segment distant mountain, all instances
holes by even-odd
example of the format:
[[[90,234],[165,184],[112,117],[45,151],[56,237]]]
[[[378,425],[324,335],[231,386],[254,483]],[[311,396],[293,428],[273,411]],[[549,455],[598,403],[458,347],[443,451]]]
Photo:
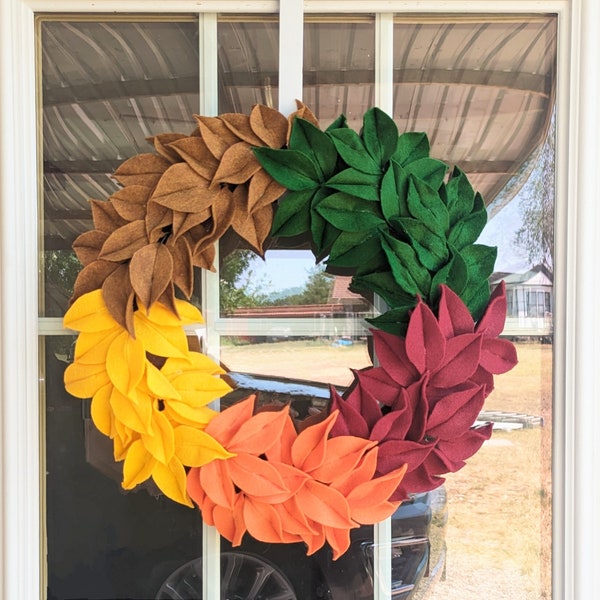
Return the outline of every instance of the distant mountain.
[[[273,292],[268,295],[268,298],[273,301],[278,300],[294,295],[302,293],[305,287],[298,286],[287,288]]]

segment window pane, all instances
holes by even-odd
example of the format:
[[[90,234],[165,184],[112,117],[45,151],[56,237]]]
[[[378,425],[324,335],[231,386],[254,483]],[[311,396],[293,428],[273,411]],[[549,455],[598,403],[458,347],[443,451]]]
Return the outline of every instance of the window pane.
[[[46,524],[47,534],[48,600],[128,598],[142,600],[154,597],[166,577],[179,565],[201,555],[202,541],[202,524],[197,512],[176,503],[160,494],[157,488],[147,482],[128,492],[121,488],[122,464],[114,461],[111,441],[96,430],[90,418],[90,403],[70,396],[64,389],[63,373],[72,356],[74,338],[69,336],[46,337],[44,361],[45,366],[46,474]]]
[[[80,267],[71,250],[72,243],[78,235],[92,228],[89,199],[104,200],[118,188],[111,174],[126,159],[140,153],[153,151],[146,138],[164,132],[180,131],[188,135],[194,127],[190,116],[198,111],[198,64],[197,22],[85,22],[47,21],[41,27],[44,177],[44,284],[43,315],[60,317],[65,311],[75,277]]]
[[[218,24],[219,68],[219,114],[235,112],[248,114],[255,104],[262,104],[276,108],[278,104],[278,84],[279,80],[278,65],[279,47],[278,42],[279,30],[277,20],[272,16],[262,16],[253,18],[243,18],[221,17]]]

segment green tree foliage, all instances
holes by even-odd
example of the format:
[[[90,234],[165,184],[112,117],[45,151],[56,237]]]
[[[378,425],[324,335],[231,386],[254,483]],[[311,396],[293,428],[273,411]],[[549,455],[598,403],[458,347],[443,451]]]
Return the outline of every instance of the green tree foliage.
[[[252,259],[257,255],[249,250],[236,250],[224,258],[220,271],[220,304],[222,312],[229,313],[237,308],[261,306],[267,303],[268,296],[260,291],[264,286],[264,280],[256,280],[251,265]]]
[[[309,277],[302,292],[279,299],[273,302],[274,305],[294,305],[317,304],[324,304],[329,302],[334,280],[333,276],[325,271],[323,266],[316,266],[310,272]]]
[[[554,231],[555,175],[555,136],[556,132],[555,119],[553,115],[546,138],[540,151],[536,166],[521,193],[520,209],[522,220],[522,226],[515,234],[514,243],[524,250],[530,262],[531,266],[542,265],[553,273]]]

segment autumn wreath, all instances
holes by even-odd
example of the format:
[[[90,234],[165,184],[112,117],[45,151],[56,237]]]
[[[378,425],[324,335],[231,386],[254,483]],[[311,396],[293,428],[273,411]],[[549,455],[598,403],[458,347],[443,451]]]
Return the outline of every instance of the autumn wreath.
[[[483,201],[463,172],[430,157],[427,135],[411,132],[400,134],[393,120],[376,107],[366,112],[360,133],[349,128],[343,115],[323,131],[312,112],[299,102],[297,111],[287,118],[267,106],[255,106],[249,115],[196,116],[197,129],[190,135],[164,133],[151,139],[155,151],[126,160],[113,175],[122,187],[106,201],[90,200],[95,229],[79,235],[73,247],[82,264],[64,326],[79,332],[74,361],[65,372],[65,386],[74,397],[91,398],[91,414],[96,427],[113,441],[115,461],[123,461],[123,487],[129,489],[151,478],[165,495],[179,503],[198,506],[204,520],[237,546],[246,533],[266,542],[304,542],[310,554],[328,542],[337,558],[349,547],[350,529],[389,518],[408,493],[430,490],[442,484],[444,474],[459,470],[491,435],[492,425],[474,426],[485,399],[493,389],[493,377],[514,367],[517,354],[511,342],[499,338],[507,312],[503,285],[491,292],[489,282],[497,250],[475,243],[488,219]],[[354,372],[354,382],[341,396],[332,385],[328,411],[299,426],[287,409],[258,410],[253,396],[217,413],[208,404],[230,391],[221,367],[190,343],[183,327],[203,321],[199,310],[190,303],[195,268],[213,269],[216,242],[231,229],[261,256],[266,237],[309,236],[317,261],[325,260],[329,269],[352,273],[351,290],[364,294],[377,293],[389,309],[370,320],[377,365]]]

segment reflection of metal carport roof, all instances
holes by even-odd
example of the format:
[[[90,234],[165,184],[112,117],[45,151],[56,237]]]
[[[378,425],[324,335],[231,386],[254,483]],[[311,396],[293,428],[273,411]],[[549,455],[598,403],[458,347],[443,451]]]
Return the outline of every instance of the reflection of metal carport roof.
[[[197,21],[160,23],[156,21],[128,23],[121,20],[112,22],[44,22],[42,66],[43,74],[45,248],[68,247],[76,235],[90,226],[87,198],[104,198],[115,189],[110,174],[121,161],[134,154],[150,150],[144,138],[167,130],[189,133],[199,96]],[[400,130],[427,131],[432,144],[432,155],[464,169],[489,205],[541,141],[552,109],[555,77],[556,21],[551,17],[521,15],[509,17],[422,18],[396,19],[394,61],[394,114]],[[343,111],[354,125],[374,100],[374,53],[359,50],[373,47],[373,26],[362,17],[343,24],[312,17],[305,27],[305,54],[304,99],[325,122]],[[248,111],[255,102],[277,102],[277,22],[236,18],[219,24],[220,112]],[[339,100],[330,116],[324,99],[332,95]]]

